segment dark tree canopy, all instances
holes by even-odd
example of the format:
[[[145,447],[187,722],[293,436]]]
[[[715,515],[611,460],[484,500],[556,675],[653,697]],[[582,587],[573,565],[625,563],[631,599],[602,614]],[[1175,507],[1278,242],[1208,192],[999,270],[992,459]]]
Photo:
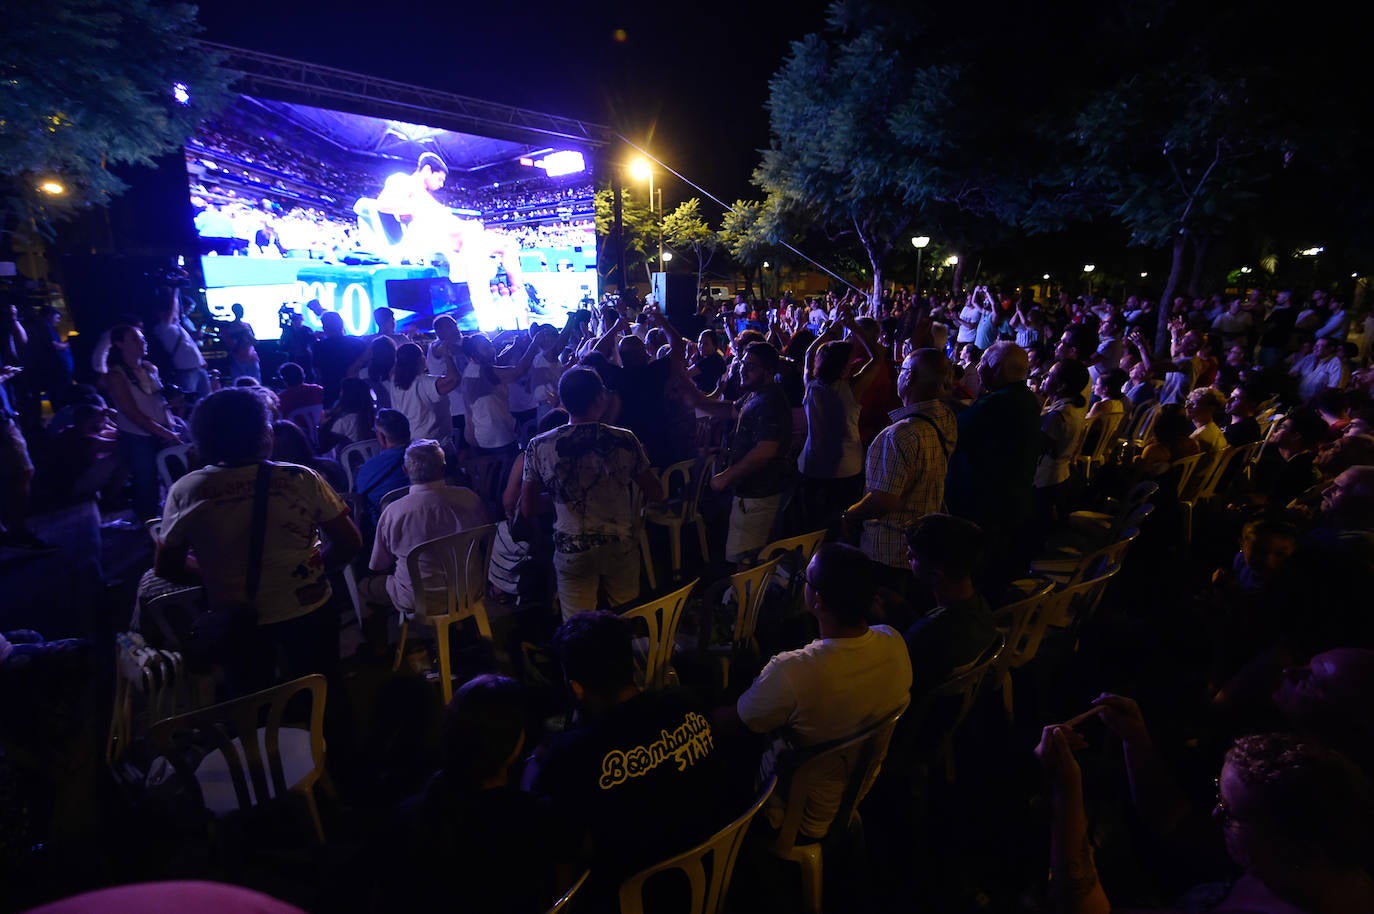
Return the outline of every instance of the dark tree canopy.
[[[831,6],[827,31],[800,39],[772,82],[768,108],[773,137],[755,176],[774,218],[794,231],[812,229],[857,237],[872,263],[876,289],[883,265],[910,233],[933,235],[967,255],[1009,239],[1091,225],[1104,237],[1123,229],[1132,245],[1175,252],[1171,287],[1179,281],[1183,252],[1193,253],[1195,277],[1208,268],[1207,250],[1221,240],[1279,250],[1296,225],[1319,225],[1355,241],[1368,235],[1370,130],[1367,116],[1348,104],[1366,81],[1355,13],[1338,9],[1301,13],[1268,0],[1198,5],[1162,0],[1108,6],[1072,1],[1049,8],[992,0],[952,5],[921,5],[845,0]],[[1344,192],[1351,199],[1323,219],[1306,210],[1313,201],[1339,200]]]
[[[56,221],[84,206],[104,204],[125,186],[110,170],[118,165],[151,165],[156,157],[175,151],[225,96],[231,75],[219,69],[215,56],[194,43],[200,30],[193,5],[155,0],[7,0],[0,29],[0,176],[5,206],[4,226],[39,226]],[[186,104],[173,97],[177,86],[185,87]]]

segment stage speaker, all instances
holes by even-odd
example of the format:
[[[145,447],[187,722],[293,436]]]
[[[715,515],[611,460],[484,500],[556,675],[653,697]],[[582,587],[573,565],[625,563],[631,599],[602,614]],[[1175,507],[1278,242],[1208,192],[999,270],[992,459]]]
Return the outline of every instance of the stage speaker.
[[[656,273],[653,276],[653,295],[660,305],[665,315],[671,320],[691,317],[695,317],[697,310],[695,276],[690,274],[678,274]]]

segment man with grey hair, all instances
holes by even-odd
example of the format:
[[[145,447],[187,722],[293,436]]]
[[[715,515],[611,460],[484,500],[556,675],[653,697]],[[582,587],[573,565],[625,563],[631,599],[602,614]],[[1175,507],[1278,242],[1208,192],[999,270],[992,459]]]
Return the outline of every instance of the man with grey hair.
[[[359,596],[370,605],[410,608],[414,605],[414,583],[410,578],[407,556],[417,545],[440,537],[485,525],[489,521],[480,498],[471,488],[447,485],[445,455],[438,442],[432,439],[416,439],[405,448],[404,467],[410,482],[409,492],[385,508],[379,520],[369,566],[376,574],[358,581]],[[422,564],[421,575],[428,571]]]
[[[862,524],[861,549],[873,562],[877,582],[903,596],[911,596],[912,584],[904,530],[924,515],[943,509],[946,472],[958,438],[957,418],[945,401],[953,385],[953,367],[940,349],[921,348],[907,356],[897,373],[896,384],[903,405],[889,414],[891,423],[878,434],[867,451],[865,494],[841,515],[847,531],[851,525]]]
[[[976,522],[985,532],[988,557],[980,583],[986,596],[996,602],[1006,584],[1025,573],[1029,558],[1029,526],[1032,516],[1032,486],[1041,446],[1040,403],[1025,383],[1030,370],[1027,353],[1013,342],[999,341],[984,351],[977,369],[982,392],[976,401],[960,414],[958,421],[959,446],[950,461],[945,498],[951,513]]]

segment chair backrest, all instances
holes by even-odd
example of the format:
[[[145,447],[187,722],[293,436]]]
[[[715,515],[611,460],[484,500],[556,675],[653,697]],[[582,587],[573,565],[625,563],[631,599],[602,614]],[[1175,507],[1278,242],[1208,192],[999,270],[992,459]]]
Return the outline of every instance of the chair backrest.
[[[769,583],[782,560],[780,555],[770,560],[735,573],[730,578],[736,599],[737,615],[732,640],[735,648],[743,648],[752,643],[759,618],[767,593]]]
[[[323,416],[323,407],[318,405],[300,407],[292,411],[286,418],[301,428],[315,453],[319,452],[319,429]]]
[[[1010,667],[1015,655],[1021,650],[1027,628],[1036,616],[1040,605],[1057,588],[1053,581],[1038,578],[1036,586],[1022,598],[998,608],[993,613],[994,622],[1005,637],[1004,648],[995,664],[999,670]]]
[[[785,579],[788,590],[787,602],[789,606],[796,607],[802,599],[802,592],[806,568],[827,534],[827,530],[819,530],[782,539],[767,544],[759,551],[757,560],[761,562],[782,558],[778,567],[780,572],[785,572]]]
[[[1172,465],[1178,472],[1178,496],[1181,501],[1192,501],[1195,496],[1199,478],[1205,475],[1213,456],[1208,450],[1173,461]]]
[[[409,494],[410,487],[407,485],[390,490],[379,500],[379,511],[384,510],[392,503]]]
[[[827,534],[827,530],[819,530],[778,540],[766,545],[759,551],[758,561],[766,561],[788,553],[798,553],[803,570],[813,557]]]
[[[1001,631],[980,656],[970,663],[953,671],[932,693],[937,697],[960,698],[960,706],[956,716],[950,726],[950,731],[956,728],[970,711],[979,693],[980,687],[987,674],[996,664],[1007,644],[1006,636]]]
[[[350,491],[354,489],[354,485],[357,472],[366,461],[380,452],[380,446],[374,439],[354,442],[346,445],[338,450],[338,458],[344,469],[348,479]]]
[[[684,910],[689,914],[719,914],[723,910],[735,863],[751,822],[776,787],[777,777],[772,777],[765,785],[761,793],[745,812],[701,844],[639,872],[622,883],[620,890],[620,914],[644,914],[643,888],[646,882],[655,875],[670,870],[681,870],[687,878],[690,891],[690,906]]]
[[[1120,432],[1128,417],[1124,412],[1119,413],[1099,415],[1097,422],[1098,434],[1093,449],[1089,455],[1094,463],[1101,463],[1113,449],[1120,436]]]
[[[905,700],[901,706],[867,729],[839,742],[807,748],[800,753],[800,762],[791,772],[782,822],[772,846],[776,854],[788,854],[797,842],[811,795],[817,785],[831,783],[837,766],[845,772],[845,785],[837,811],[829,826],[832,831],[837,822],[843,831],[849,828],[858,807],[870,789],[886,756],[893,732],[908,704]]]
[[[1130,545],[1140,534],[1140,527],[1124,527],[1117,535],[1115,539],[1090,552],[1084,552],[1067,580],[1062,583],[1061,589],[1072,587],[1086,580],[1097,576],[1106,568],[1112,565],[1121,563]]]
[[[577,880],[547,910],[544,914],[560,914],[569,908],[574,898],[590,876],[590,869],[585,869]]]
[[[472,615],[483,603],[497,527],[489,524],[468,530],[446,535],[417,545],[404,556],[417,606],[407,608],[422,616],[451,616],[457,621]]]
[[[156,455],[156,464],[160,480],[163,486],[169,487],[177,480],[190,471],[190,445],[172,445],[160,450]]]
[[[290,788],[307,789],[324,773],[325,755],[323,724],[327,682],[322,674],[313,674],[243,697],[163,720],[148,730],[150,744],[168,758],[189,787],[200,793],[183,740],[193,736],[197,746],[209,739],[223,755],[239,808],[246,809],[271,797],[283,797]],[[312,767],[293,784],[287,784],[279,741],[285,712],[292,699],[302,692],[310,692],[309,726]]]
[[[694,510],[693,502],[695,495],[693,483],[696,477],[697,458],[689,458],[669,465],[662,470],[659,475],[664,494],[663,500],[652,505],[655,509],[674,516],[685,522],[691,517]]]
[[[675,644],[677,630],[688,598],[699,579],[694,579],[685,586],[660,598],[621,612],[622,616],[629,619],[642,619],[648,628],[648,648],[646,654],[643,681],[644,688],[659,689],[664,687],[669,665]]]
[[[1095,612],[1107,584],[1120,571],[1120,563],[1108,565],[1100,574],[1079,581],[1072,585],[1045,593],[1035,599],[1021,621],[1014,641],[1009,634],[1006,646],[994,666],[999,673],[1023,667],[1035,658],[1049,628],[1077,629]]]
[[[1247,466],[1258,452],[1262,442],[1256,441],[1226,449],[1215,463],[1206,484],[1200,489],[1197,495],[1198,500],[1208,500],[1229,490],[1239,476],[1245,472]]]
[[[1148,441],[1150,435],[1162,411],[1162,405],[1155,400],[1138,409],[1129,437],[1133,445],[1138,448],[1143,448]]]

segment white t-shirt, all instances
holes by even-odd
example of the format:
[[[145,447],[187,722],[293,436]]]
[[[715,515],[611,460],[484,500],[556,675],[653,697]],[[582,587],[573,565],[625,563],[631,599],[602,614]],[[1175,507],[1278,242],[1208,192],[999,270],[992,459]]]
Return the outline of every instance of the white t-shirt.
[[[886,625],[876,625],[856,638],[818,639],[798,650],[781,653],[772,658],[737,702],[737,713],[748,728],[757,733],[779,733],[779,737],[763,758],[762,773],[765,778],[773,773],[778,753],[788,747],[805,747],[851,736],[877,723],[908,701],[912,678],[910,658],[902,635]],[[807,801],[801,832],[812,837],[823,837],[837,811],[846,779],[844,771],[835,771],[834,781],[815,791]],[[767,807],[769,819],[777,828],[787,798],[779,797]]]
[[[307,614],[326,602],[331,593],[324,571],[317,529],[349,510],[339,496],[314,470],[293,464],[273,463],[257,602],[260,625],[281,622]],[[208,598],[215,604],[224,605],[245,601],[257,464],[231,468],[212,466],[191,472],[174,483],[167,496],[160,531],[161,542],[174,549],[189,547],[197,558]]]
[[[437,340],[432,342],[426,351],[426,368],[430,375],[440,377],[447,373],[447,363],[443,356],[448,344]],[[465,416],[465,409],[460,388],[456,388],[448,394],[449,402],[449,412],[451,417]],[[461,371],[466,361],[461,351],[454,351],[454,361]]]
[[[442,441],[452,436],[452,424],[448,410],[448,397],[437,390],[437,379],[427,374],[417,376],[409,387],[403,390],[389,379],[382,383],[389,396],[392,408],[402,412],[409,420],[412,440],[424,438]]]
[[[960,322],[957,332],[956,342],[960,344],[974,342],[977,334],[977,325],[982,316],[982,309],[973,303],[967,303],[959,313]],[[965,326],[963,322],[969,322],[975,326]]]
[[[493,384],[483,377],[480,365],[473,360],[466,368],[460,385],[466,405],[468,426],[475,444],[482,448],[494,448],[507,447],[517,440],[516,423],[511,411],[508,385],[501,382]]]

